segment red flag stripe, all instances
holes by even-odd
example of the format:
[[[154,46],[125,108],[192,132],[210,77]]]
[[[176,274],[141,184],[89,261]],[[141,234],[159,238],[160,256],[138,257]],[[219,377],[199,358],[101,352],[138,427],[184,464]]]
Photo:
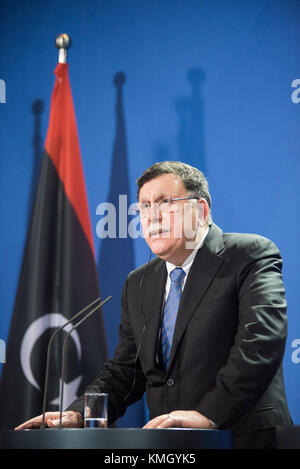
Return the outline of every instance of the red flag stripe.
[[[45,148],[53,163],[64,186],[66,194],[76,213],[94,256],[95,256],[93,240],[90,221],[87,196],[85,187],[78,135],[71,89],[68,73],[68,64],[61,64],[59,63],[54,71],[56,78],[52,95],[49,124],[45,144]]]

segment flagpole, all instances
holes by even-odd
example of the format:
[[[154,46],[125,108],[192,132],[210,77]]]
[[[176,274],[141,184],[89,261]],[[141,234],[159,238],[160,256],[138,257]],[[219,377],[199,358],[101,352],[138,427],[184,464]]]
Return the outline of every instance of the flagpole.
[[[45,377],[44,390],[42,416],[43,414],[42,422],[40,427],[41,429],[45,428],[45,417],[47,401],[48,381],[49,377],[50,357],[50,351],[52,344],[52,342],[57,333],[67,325],[66,322],[64,325],[56,329],[54,333],[50,338],[48,345],[47,354],[46,368]],[[67,33],[63,33],[56,37],[55,42],[56,47],[59,51],[58,62],[65,64],[67,63],[67,51],[71,46],[71,40]],[[83,309],[85,310],[89,308],[91,305]],[[78,312],[79,315],[85,311]],[[99,297],[95,302],[99,300]]]
[[[67,62],[67,51],[71,46],[71,40],[67,33],[63,33],[56,37],[55,44],[59,51],[59,53],[58,62],[61,63],[66,64]]]

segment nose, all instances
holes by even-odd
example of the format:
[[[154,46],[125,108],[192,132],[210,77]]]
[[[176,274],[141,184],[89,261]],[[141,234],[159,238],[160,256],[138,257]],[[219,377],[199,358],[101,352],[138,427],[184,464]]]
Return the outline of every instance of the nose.
[[[153,202],[148,210],[147,215],[148,222],[159,221],[160,221],[162,216],[162,212],[160,209],[158,204],[154,203]]]

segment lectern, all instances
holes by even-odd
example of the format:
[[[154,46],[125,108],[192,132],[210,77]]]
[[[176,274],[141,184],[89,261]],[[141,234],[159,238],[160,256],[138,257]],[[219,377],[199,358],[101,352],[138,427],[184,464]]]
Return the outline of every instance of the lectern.
[[[187,449],[191,450],[208,449],[228,449],[232,448],[232,435],[230,431],[222,430],[178,429],[106,429],[99,429],[95,428],[85,429],[46,429],[40,430],[23,430],[19,431],[9,430],[2,430],[0,433],[0,448],[5,449],[116,449],[120,450],[125,449],[177,449]]]

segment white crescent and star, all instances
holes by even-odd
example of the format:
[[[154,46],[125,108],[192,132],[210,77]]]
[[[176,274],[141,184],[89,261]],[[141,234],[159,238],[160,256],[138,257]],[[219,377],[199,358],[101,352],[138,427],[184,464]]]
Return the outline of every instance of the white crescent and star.
[[[21,366],[24,374],[29,383],[38,390],[41,391],[40,387],[33,375],[30,363],[32,350],[36,342],[47,329],[60,327],[69,320],[61,314],[57,313],[51,313],[42,316],[34,321],[28,328],[25,333],[22,342],[20,350],[20,356]],[[79,376],[72,381],[64,384],[64,394],[65,396],[63,406],[64,407],[73,401],[77,397],[76,392],[83,376]],[[76,347],[78,359],[81,360],[81,346],[79,336],[76,330],[71,335]],[[65,332],[70,332],[73,327],[73,324],[68,324],[65,328]],[[49,404],[59,405],[59,396]],[[61,379],[60,381],[60,390],[61,388]]]

